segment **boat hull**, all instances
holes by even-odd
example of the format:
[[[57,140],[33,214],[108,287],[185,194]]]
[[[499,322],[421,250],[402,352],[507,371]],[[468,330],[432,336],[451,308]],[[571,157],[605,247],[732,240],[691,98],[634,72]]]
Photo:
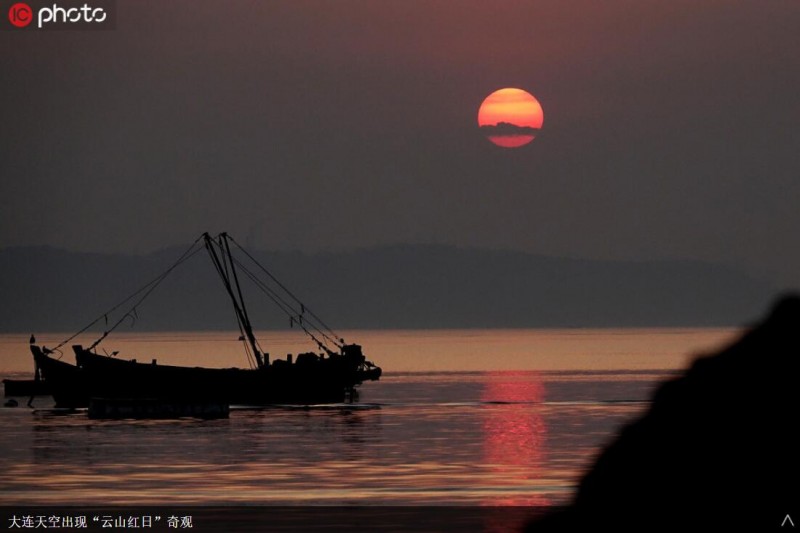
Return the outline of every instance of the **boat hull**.
[[[318,404],[343,402],[362,381],[379,379],[381,369],[363,367],[363,359],[337,355],[324,358],[305,358],[296,362],[276,361],[271,365],[256,369],[183,367],[125,360],[94,353],[74,345],[77,366],[58,361],[40,352],[37,361],[45,380],[51,387],[57,405],[61,407],[88,407],[92,398],[156,399],[168,402],[221,403],[239,405],[297,404]]]
[[[6,397],[33,396],[43,396],[52,395],[49,387],[44,381],[36,380],[27,380],[3,379],[4,389],[4,394]]]

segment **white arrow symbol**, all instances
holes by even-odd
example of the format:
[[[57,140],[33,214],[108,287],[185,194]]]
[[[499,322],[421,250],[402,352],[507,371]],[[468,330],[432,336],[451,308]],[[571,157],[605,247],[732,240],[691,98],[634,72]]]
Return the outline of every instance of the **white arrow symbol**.
[[[795,526],[789,514],[787,514],[782,523],[781,527],[785,527],[787,523],[792,527],[794,527]]]

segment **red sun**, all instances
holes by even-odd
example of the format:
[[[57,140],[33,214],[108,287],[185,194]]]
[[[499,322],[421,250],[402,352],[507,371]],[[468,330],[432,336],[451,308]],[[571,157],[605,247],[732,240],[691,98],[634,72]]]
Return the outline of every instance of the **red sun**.
[[[541,105],[535,97],[526,91],[518,88],[503,88],[492,93],[483,100],[478,112],[478,123],[481,130],[491,142],[499,146],[507,148],[515,148],[523,146],[531,142],[541,129],[543,122],[543,111]]]

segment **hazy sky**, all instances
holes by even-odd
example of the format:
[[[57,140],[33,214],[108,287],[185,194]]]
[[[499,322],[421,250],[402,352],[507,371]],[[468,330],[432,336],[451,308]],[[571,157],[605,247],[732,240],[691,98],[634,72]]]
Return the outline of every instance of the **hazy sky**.
[[[119,0],[116,31],[0,32],[0,109],[0,247],[44,244],[77,250],[143,252],[193,240],[200,232],[225,230],[260,248],[339,249],[385,243],[444,243],[578,257],[623,259],[692,258],[723,262],[784,285],[800,285],[800,0],[578,1],[355,1]],[[513,150],[498,148],[481,136],[477,124],[477,106],[494,89],[520,86],[536,96],[544,108],[544,129],[529,146]]]

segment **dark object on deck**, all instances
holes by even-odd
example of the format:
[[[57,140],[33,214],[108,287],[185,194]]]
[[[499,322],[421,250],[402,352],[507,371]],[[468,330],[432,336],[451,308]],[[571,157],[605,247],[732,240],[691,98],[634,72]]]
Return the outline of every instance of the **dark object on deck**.
[[[207,401],[206,402],[168,401],[156,399],[138,398],[131,399],[115,398],[92,398],[89,403],[88,416],[92,419],[165,419],[184,418],[217,419],[229,417],[229,407],[227,403]]]
[[[798,364],[800,355],[800,298],[793,296],[780,300],[766,320],[743,335],[738,341],[715,355],[698,359],[684,375],[662,385],[656,392],[650,409],[642,418],[625,428],[617,439],[601,455],[581,483],[573,503],[563,511],[528,526],[527,531],[735,531],[767,531],[780,528],[788,514],[796,525],[800,520],[800,438],[796,428],[800,395]]]
[[[6,397],[27,396],[46,396],[51,394],[50,388],[46,382],[32,379],[27,380],[3,379],[4,389],[4,394]]]

